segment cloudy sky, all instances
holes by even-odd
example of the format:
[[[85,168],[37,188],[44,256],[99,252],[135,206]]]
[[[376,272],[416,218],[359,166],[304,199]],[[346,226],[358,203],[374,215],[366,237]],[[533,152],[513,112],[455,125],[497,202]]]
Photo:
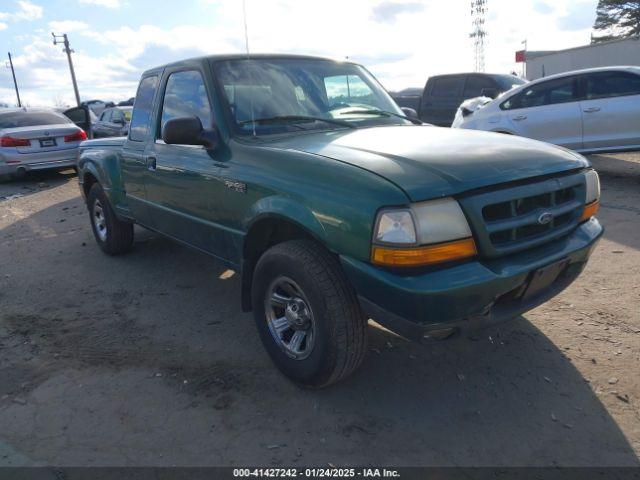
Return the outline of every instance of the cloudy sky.
[[[151,0],[0,0],[0,42],[3,56],[11,50],[23,100],[31,105],[73,104],[73,95],[66,57],[60,47],[52,44],[51,31],[69,34],[82,99],[98,98],[118,101],[133,96],[139,75],[144,69],[178,59],[206,54],[244,51],[244,37],[242,0],[189,0],[173,1]],[[352,59],[365,65],[391,90],[421,86],[429,75],[473,70],[473,44],[468,36],[471,29],[470,0],[246,0],[250,49],[254,52],[278,52],[301,53]],[[596,0],[488,0],[486,55],[487,72],[508,72],[519,68],[513,61],[515,51],[521,48],[521,41],[527,38],[529,50],[561,49],[588,43],[595,16]],[[9,68],[0,67],[0,102],[15,104],[15,97]]]

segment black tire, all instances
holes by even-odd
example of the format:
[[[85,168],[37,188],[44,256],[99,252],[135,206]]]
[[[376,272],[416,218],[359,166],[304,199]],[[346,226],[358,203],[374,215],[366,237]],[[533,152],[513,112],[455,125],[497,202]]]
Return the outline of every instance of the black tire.
[[[97,182],[91,188],[87,197],[87,206],[89,211],[92,230],[96,241],[104,253],[111,255],[116,255],[128,252],[132,249],[134,237],[133,227],[132,223],[120,221],[116,216],[104,191]]]
[[[305,386],[318,388],[327,386],[343,379],[356,370],[363,361],[367,348],[366,320],[362,314],[354,291],[344,275],[336,258],[319,244],[309,240],[293,240],[275,245],[264,253],[257,263],[253,277],[252,290],[252,304],[256,323],[262,342],[273,361],[282,373],[297,383]],[[292,326],[281,336],[275,334],[272,319],[279,316],[276,321],[285,319],[291,302],[287,303],[288,307],[274,307],[270,300],[273,289],[283,278],[285,282],[292,282],[301,293],[300,297],[310,308],[313,327],[311,327],[313,341],[309,349],[309,336],[304,341],[309,350],[304,358],[294,358],[283,344],[283,338],[290,332],[295,332]],[[274,314],[276,308],[281,308],[283,313],[278,315]],[[288,295],[290,301],[296,295]]]

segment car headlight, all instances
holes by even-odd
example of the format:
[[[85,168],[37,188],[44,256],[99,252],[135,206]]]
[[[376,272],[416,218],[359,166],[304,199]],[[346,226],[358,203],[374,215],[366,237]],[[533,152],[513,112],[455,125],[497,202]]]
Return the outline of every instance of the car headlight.
[[[599,200],[600,196],[600,183],[598,173],[594,170],[590,170],[585,173],[586,185],[586,203],[588,204],[593,202]]]
[[[585,201],[585,206],[581,217],[581,221],[585,221],[596,215],[599,209],[600,189],[600,183],[598,173],[594,170],[590,170],[585,173],[586,188]]]
[[[376,242],[391,244],[416,244],[416,231],[412,215],[409,210],[389,210],[380,212],[376,225],[377,225],[375,237]]]
[[[378,265],[401,266],[416,266],[432,264],[472,257],[477,253],[469,225],[457,201],[451,198],[445,198],[414,204],[407,208],[387,209],[380,211],[375,223],[374,242],[372,249],[372,261]]]

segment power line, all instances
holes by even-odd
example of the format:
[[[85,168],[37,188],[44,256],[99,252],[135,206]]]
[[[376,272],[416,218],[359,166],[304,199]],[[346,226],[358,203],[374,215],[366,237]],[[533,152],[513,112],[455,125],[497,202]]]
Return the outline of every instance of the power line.
[[[8,66],[10,67],[12,74],[15,89],[17,98],[18,106],[18,107],[22,107],[19,91],[15,74],[14,66],[13,66],[11,53],[9,52],[8,51],[9,64]]]
[[[77,104],[79,107],[81,104],[80,97],[75,74],[74,68],[71,56],[71,53],[75,52],[70,48],[68,38],[66,33],[62,35],[57,35],[52,32],[53,42],[54,45],[58,45],[60,42],[59,38],[62,38],[64,47],[63,51],[67,54],[68,60],[72,81]]]
[[[471,0],[472,31],[469,36],[474,39],[474,53],[475,71],[482,72],[485,70],[484,39],[486,37],[487,33],[485,29],[485,18],[487,10],[487,6],[488,0]]]

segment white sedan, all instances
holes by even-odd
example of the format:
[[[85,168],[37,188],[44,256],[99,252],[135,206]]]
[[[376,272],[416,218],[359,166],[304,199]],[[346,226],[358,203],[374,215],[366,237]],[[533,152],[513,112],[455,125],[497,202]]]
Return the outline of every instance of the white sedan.
[[[589,152],[640,149],[640,67],[608,67],[569,72],[536,80],[511,90],[494,100],[479,106],[474,110],[461,108],[452,127],[490,131],[523,136],[556,144],[581,152]]]

